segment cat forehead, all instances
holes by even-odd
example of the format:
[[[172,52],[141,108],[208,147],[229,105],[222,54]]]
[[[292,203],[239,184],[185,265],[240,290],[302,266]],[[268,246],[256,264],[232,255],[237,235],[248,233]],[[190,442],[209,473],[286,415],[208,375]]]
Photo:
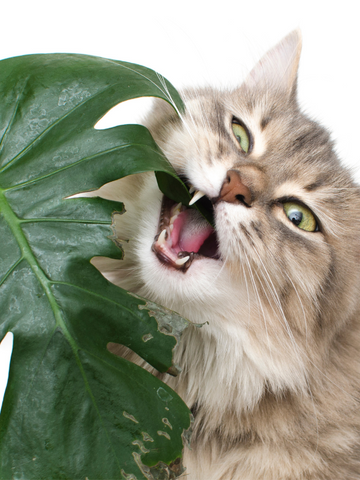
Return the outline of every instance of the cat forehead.
[[[216,139],[220,136],[218,134],[231,133],[231,123],[234,117],[242,121],[246,126],[254,140],[252,152],[252,158],[257,158],[263,155],[266,151],[266,132],[263,131],[264,117],[266,118],[266,110],[261,102],[253,105],[252,104],[250,109],[246,101],[234,101],[230,92],[218,92],[208,91],[187,100],[186,105],[188,117],[192,125],[205,130],[207,134],[213,134]]]
[[[278,131],[281,136],[283,130],[290,124],[295,125],[294,119],[301,119],[303,123],[297,122],[297,128],[306,124],[311,124],[312,128],[317,125],[313,122],[309,122],[304,116],[299,115],[299,111],[296,103],[289,102],[281,95],[270,90],[257,93],[239,89],[231,91],[220,91],[208,89],[198,91],[191,91],[185,95],[185,101],[187,113],[193,124],[205,126],[206,128],[211,129],[216,133],[220,126],[225,122],[229,123],[234,117],[243,122],[259,143],[259,138],[263,137],[265,139],[268,132],[272,135]],[[293,129],[286,132],[289,134],[295,134]],[[259,154],[263,153],[264,147],[259,152]]]

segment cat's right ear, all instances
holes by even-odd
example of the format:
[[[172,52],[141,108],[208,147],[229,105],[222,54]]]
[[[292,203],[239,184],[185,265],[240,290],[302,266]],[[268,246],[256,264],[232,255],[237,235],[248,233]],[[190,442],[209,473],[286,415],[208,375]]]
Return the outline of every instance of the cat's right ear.
[[[293,31],[289,34],[274,47],[267,52],[260,60],[251,71],[241,87],[250,91],[262,91],[271,90],[291,98],[295,97],[296,93],[297,75],[302,43],[300,30],[298,29]]]

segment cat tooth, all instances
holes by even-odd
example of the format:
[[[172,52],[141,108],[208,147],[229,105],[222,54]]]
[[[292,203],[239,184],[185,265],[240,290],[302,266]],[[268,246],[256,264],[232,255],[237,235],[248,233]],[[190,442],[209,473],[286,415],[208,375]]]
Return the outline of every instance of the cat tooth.
[[[192,184],[189,189],[189,193],[191,194],[195,192],[196,190],[196,189]]]
[[[170,219],[170,225],[173,224],[177,217],[181,211],[182,205],[182,203],[180,203],[173,207],[172,213],[173,213]]]
[[[190,258],[190,256],[185,256],[187,257],[180,258],[175,261],[175,264],[179,266],[180,266],[186,263]]]
[[[178,215],[181,211],[182,204],[181,202],[177,204],[173,209],[173,215],[172,215],[173,217]]]
[[[170,228],[170,234],[173,230],[174,226],[170,221],[169,230]]]
[[[205,195],[205,193],[199,190],[197,190],[192,198],[189,203],[189,206],[193,205],[196,202]]]
[[[164,229],[160,234],[157,241],[158,244],[165,244],[166,242],[166,229]]]

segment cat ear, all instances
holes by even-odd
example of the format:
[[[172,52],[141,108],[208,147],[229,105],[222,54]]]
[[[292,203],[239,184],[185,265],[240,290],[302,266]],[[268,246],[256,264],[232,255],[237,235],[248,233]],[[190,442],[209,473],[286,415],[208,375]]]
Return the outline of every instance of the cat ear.
[[[301,50],[302,43],[300,29],[293,31],[289,34],[274,47],[264,55],[252,70],[244,82],[243,87],[252,90],[254,89],[259,90],[274,90],[286,95],[290,98],[296,94],[297,73]]]

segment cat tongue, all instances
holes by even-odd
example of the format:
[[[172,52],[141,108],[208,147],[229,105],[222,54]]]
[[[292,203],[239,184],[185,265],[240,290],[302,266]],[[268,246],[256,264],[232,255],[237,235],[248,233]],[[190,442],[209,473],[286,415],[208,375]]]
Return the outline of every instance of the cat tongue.
[[[214,229],[202,218],[198,212],[189,209],[182,212],[178,215],[173,224],[173,229],[171,233],[172,249],[176,251],[176,253],[183,251],[197,253],[200,249],[206,239],[210,236]]]

